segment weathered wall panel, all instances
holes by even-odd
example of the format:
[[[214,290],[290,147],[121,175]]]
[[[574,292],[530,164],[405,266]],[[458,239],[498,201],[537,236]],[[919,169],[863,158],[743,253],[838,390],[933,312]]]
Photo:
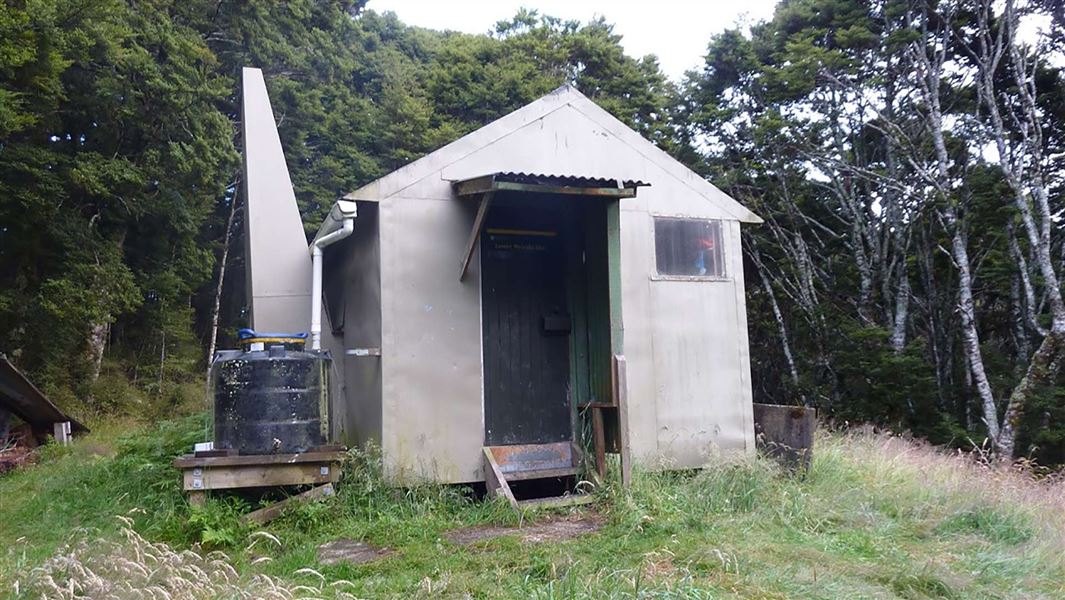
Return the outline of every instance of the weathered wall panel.
[[[656,464],[658,457],[657,428],[657,404],[659,400],[656,388],[656,376],[654,368],[653,327],[649,271],[653,266],[653,239],[651,232],[649,215],[643,211],[629,209],[627,200],[621,200],[622,306],[625,344],[624,353],[627,363],[629,439],[633,459],[640,465],[651,466]]]
[[[734,307],[734,284],[730,281],[652,281],[653,339],[657,402],[658,452],[663,465],[683,468],[703,465],[720,450],[744,449],[746,442],[744,417],[740,405],[740,364],[736,346],[738,335]]]
[[[733,306],[736,316],[736,327],[737,333],[735,348],[738,355],[740,383],[737,390],[738,398],[734,400],[742,413],[744,433],[746,437],[745,452],[751,456],[755,451],[753,407],[753,398],[750,351],[745,296],[745,288],[741,233],[741,224],[737,221],[730,221],[728,225],[729,247],[731,251],[728,257],[730,272],[735,283],[734,288],[735,297]]]
[[[360,202],[353,235],[326,249],[324,274],[325,304],[329,319],[323,339],[335,340],[334,363],[342,376],[345,410],[337,412],[338,426],[342,441],[351,445],[381,444],[382,394],[381,357],[345,355],[347,349],[381,348],[381,307],[379,221],[378,204],[370,202]]]
[[[381,204],[382,299],[383,313],[383,447],[387,475],[400,482],[427,479],[444,482],[465,482],[481,480],[483,427],[479,277],[479,261],[476,256],[464,281],[459,281],[460,256],[473,222],[473,206],[456,200],[433,201],[392,198]]]

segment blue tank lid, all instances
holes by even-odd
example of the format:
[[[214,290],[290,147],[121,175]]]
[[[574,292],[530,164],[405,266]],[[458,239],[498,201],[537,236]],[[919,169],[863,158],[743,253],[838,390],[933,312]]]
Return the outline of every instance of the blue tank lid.
[[[259,333],[250,328],[243,328],[238,331],[238,337],[242,340],[257,338],[267,338],[276,339],[280,338],[299,339],[307,339],[308,335],[308,332],[290,333]]]

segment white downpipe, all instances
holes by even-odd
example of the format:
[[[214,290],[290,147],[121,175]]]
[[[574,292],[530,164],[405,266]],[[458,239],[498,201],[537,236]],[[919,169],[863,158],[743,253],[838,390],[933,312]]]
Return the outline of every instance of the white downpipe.
[[[323,248],[351,235],[354,230],[354,216],[345,215],[342,222],[342,227],[315,240],[311,245],[312,263],[311,317],[310,335],[311,339],[311,350],[321,350],[322,275],[322,266]]]

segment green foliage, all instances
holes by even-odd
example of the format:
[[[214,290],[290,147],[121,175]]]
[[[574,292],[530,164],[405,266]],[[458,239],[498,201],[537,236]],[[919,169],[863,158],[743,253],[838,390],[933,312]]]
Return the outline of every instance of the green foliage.
[[[989,128],[970,79],[950,76],[941,81],[950,190],[938,195],[927,182],[936,161],[914,53],[937,44],[920,25],[936,26],[948,12],[955,11],[957,44],[943,49],[958,69],[972,69],[972,3],[909,3],[892,0],[792,0],[779,3],[772,19],[743,31],[731,30],[712,36],[701,71],[688,74],[675,120],[688,123],[682,137],[702,155],[688,162],[767,221],[744,231],[749,322],[756,401],[817,406],[826,418],[854,424],[868,422],[963,446],[979,445],[986,436],[982,401],[972,383],[960,315],[958,267],[951,256],[952,234],[957,229],[969,253],[976,326],[985,370],[1001,415],[1049,324],[1038,268],[1000,163],[981,149]],[[1061,464],[1061,421],[1049,390],[1021,418],[1021,447],[1041,463]],[[1038,63],[1037,94],[1051,115],[1065,87],[1061,69]],[[1044,119],[1044,152],[1049,156],[1063,146],[1061,120]],[[1002,114],[1018,101],[1003,65]],[[957,227],[945,226],[942,214],[948,203],[957,215]],[[1048,231],[1056,255],[1064,243],[1059,231]],[[1055,182],[1051,206],[1061,207],[1061,186]],[[1016,123],[1005,125],[1017,139],[1024,135]],[[1021,260],[1030,277],[1022,281]]]
[[[935,388],[934,373],[924,357],[926,351],[922,340],[913,341],[902,353],[894,352],[889,343],[889,333],[881,328],[844,324],[841,328],[842,335],[832,347],[832,359],[839,387],[848,391],[847,401],[834,408],[833,415],[841,420],[857,423],[866,422],[913,431],[925,437],[933,437],[940,422],[935,401]],[[939,438],[934,441],[942,443],[951,440]]]
[[[562,85],[573,83],[627,123],[667,148],[674,142],[669,118],[673,92],[652,56],[637,60],[626,56],[610,25],[601,19],[582,25],[524,11],[489,35],[471,36],[406,27],[393,15],[362,11],[363,2],[226,3],[158,1],[137,3],[36,1],[7,4],[0,13],[0,223],[0,349],[75,414],[119,410],[141,413],[186,403],[184,389],[200,376],[220,246],[229,209],[239,198],[239,167],[235,146],[239,117],[239,74],[242,66],[263,67],[306,230],[313,233],[334,199]],[[228,280],[222,316],[223,331],[231,331],[243,320],[237,269]],[[105,382],[99,384],[100,352],[107,352]],[[239,239],[232,242],[231,264],[240,265]]]
[[[939,530],[945,534],[954,533],[970,533],[982,535],[992,542],[1004,544],[1018,544],[1028,541],[1032,536],[1031,529],[1023,517],[1014,515],[988,507],[980,507],[964,511],[954,515],[941,524]]]
[[[212,69],[218,64],[196,32],[173,20],[166,3],[141,3],[135,8],[119,2],[35,2],[7,4],[1,24],[21,23],[22,36],[3,36],[8,47],[1,51],[4,93],[15,99],[0,118],[4,139],[0,154],[0,223],[0,274],[4,282],[0,310],[3,349],[32,374],[47,391],[89,398],[96,371],[87,340],[91,327],[112,327],[112,343],[124,347],[123,340],[158,341],[158,321],[187,305],[189,295],[210,276],[212,257],[195,239],[236,162],[229,121],[216,107],[232,90]],[[133,355],[158,355],[157,348],[133,348]]]

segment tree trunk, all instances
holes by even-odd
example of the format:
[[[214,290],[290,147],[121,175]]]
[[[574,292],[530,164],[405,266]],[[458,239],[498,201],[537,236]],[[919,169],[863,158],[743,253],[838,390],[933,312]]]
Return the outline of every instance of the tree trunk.
[[[1052,383],[1060,370],[1065,339],[1065,301],[1062,296],[1059,277],[1052,258],[1051,232],[1055,226],[1043,169],[1047,168],[1042,123],[1043,116],[1036,103],[1034,62],[1028,52],[1015,40],[1020,17],[1013,0],[1005,0],[1002,14],[997,20],[993,13],[993,0],[983,0],[977,8],[976,46],[973,52],[978,68],[977,95],[985,110],[1002,171],[1013,193],[1013,198],[1032,252],[1035,267],[1043,280],[1043,287],[1053,322],[1030,360],[1024,377],[1011,393],[1000,432],[993,438],[1002,458],[1014,458],[1016,430],[1025,406],[1033,393],[1040,387]],[[1028,312],[1035,330],[1039,330],[1027,266],[1011,232],[1011,252],[1016,260],[1029,302]],[[1003,59],[1013,79],[1010,96],[1000,103],[998,77]],[[1013,126],[1007,131],[1006,118]]]
[[[101,323],[95,323],[90,326],[87,343],[87,350],[89,365],[89,383],[92,384],[96,382],[101,371],[102,366],[102,362],[110,332],[110,323],[108,319]],[[90,396],[90,401],[94,400]]]
[[[787,329],[785,322],[770,281],[757,249],[752,249],[751,256],[759,275],[764,290],[770,302],[771,308],[779,330],[782,348],[792,382],[798,390],[799,376],[790,345]],[[802,404],[806,404],[805,397]]]
[[[224,232],[222,254],[219,261],[219,268],[211,315],[211,324],[208,349],[206,357],[207,373],[209,379],[211,364],[216,350],[222,297],[234,222],[239,200],[239,183],[235,188]]]
[[[1032,356],[1026,374],[1012,392],[1007,407],[1002,426],[995,443],[1003,458],[1010,459],[1015,457],[1015,437],[1024,408],[1033,393],[1041,388],[1052,384],[1060,371],[1065,354],[1065,330],[1052,328],[1044,338],[1039,347]]]
[[[892,333],[890,340],[893,351],[897,354],[901,353],[904,349],[906,344],[906,327],[908,316],[910,296],[911,292],[908,275],[905,266],[905,256],[903,256],[898,289],[897,293]]]
[[[949,205],[944,210],[944,218],[952,232],[952,254],[959,274],[959,299],[958,310],[961,321],[963,342],[974,386],[977,392],[989,438],[996,446],[1000,438],[1000,431],[996,404],[983,363],[975,315],[975,306],[972,293],[972,283],[971,266],[967,249],[966,237],[958,220],[954,207]]]

